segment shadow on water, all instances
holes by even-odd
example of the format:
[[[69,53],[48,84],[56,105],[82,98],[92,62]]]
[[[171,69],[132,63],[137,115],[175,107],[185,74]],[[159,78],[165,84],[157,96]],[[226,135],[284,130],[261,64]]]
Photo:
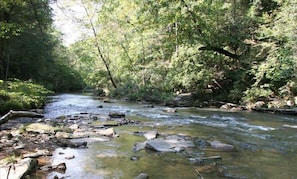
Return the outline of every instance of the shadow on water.
[[[111,111],[123,112],[131,119],[142,121],[139,125],[129,125],[116,127],[115,130],[120,136],[109,141],[101,142],[88,142],[88,149],[72,149],[68,148],[64,149],[60,148],[56,150],[53,156],[53,162],[57,163],[62,161],[66,162],[67,168],[66,173],[50,173],[47,178],[52,178],[56,175],[71,178],[133,178],[143,172],[149,174],[149,178],[272,178],[297,178],[296,168],[297,164],[297,129],[292,129],[284,127],[284,125],[297,125],[297,116],[284,116],[260,113],[244,112],[232,112],[209,109],[185,108],[178,108],[176,113],[166,113],[162,110],[166,107],[156,106],[153,108],[149,108],[143,105],[129,103],[118,101],[111,103],[105,103],[90,96],[77,94],[63,94],[51,97],[51,102],[46,105],[45,109],[47,118],[54,118],[63,115],[70,115],[83,113],[102,114],[107,114]],[[146,131],[158,128],[158,132],[162,134],[174,134],[190,136],[197,147],[192,149],[177,153],[160,153],[147,150],[136,152],[132,150],[134,143],[146,140],[141,136],[132,135],[136,131]],[[235,146],[236,151],[226,152],[201,147],[207,141],[212,141],[217,140]],[[222,161],[203,166],[198,166],[190,162],[189,158],[195,156],[222,156]],[[75,155],[74,159],[65,161],[65,155]],[[101,105],[104,108],[97,108]]]

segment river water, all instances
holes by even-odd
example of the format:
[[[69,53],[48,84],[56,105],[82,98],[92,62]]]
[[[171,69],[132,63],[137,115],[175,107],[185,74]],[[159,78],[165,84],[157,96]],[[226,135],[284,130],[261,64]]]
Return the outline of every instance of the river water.
[[[80,149],[60,148],[55,151],[53,158],[54,163],[65,161],[59,153],[73,154],[76,158],[66,161],[67,168],[66,173],[59,173],[53,172],[47,176],[52,179],[55,175],[74,179],[93,178],[133,178],[143,172],[148,174],[150,178],[241,178],[247,178],[292,179],[297,178],[297,129],[284,127],[284,125],[297,126],[297,116],[276,115],[243,111],[239,112],[222,111],[217,109],[185,108],[177,108],[177,113],[167,113],[163,111],[166,107],[158,106],[150,109],[145,105],[117,101],[112,103],[105,103],[88,95],[76,94],[62,94],[50,97],[50,101],[45,107],[45,118],[53,118],[64,115],[71,115],[83,113],[106,115],[110,112],[120,112],[125,113],[127,118],[141,121],[139,125],[127,125],[114,128],[120,136],[109,141],[88,143],[88,149]],[[176,134],[186,136],[191,136],[197,146],[203,145],[204,141],[210,141],[217,140],[234,146],[237,151],[227,152],[212,150],[205,150],[198,147],[193,149],[189,152],[171,153],[159,153],[146,150],[136,152],[132,150],[134,143],[146,140],[141,136],[132,135],[137,131],[146,131],[156,129],[162,134]],[[222,161],[202,166],[198,166],[190,162],[189,158],[195,156],[222,156]],[[131,156],[138,159],[131,161]],[[100,105],[104,106],[98,109]]]

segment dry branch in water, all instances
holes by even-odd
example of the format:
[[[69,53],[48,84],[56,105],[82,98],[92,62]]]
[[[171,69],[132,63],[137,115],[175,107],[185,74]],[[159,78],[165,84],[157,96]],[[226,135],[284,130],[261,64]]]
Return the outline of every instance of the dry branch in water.
[[[10,110],[9,112],[0,118],[0,125],[1,125],[7,122],[11,119],[21,117],[33,117],[31,118],[38,117],[45,117],[42,114],[34,112],[26,111],[16,111]]]

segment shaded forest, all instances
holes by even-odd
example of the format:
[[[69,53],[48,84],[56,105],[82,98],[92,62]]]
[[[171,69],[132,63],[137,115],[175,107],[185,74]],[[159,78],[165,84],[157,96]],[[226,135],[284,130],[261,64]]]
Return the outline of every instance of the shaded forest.
[[[221,101],[249,105],[253,106],[257,102],[261,101],[265,107],[295,107],[297,102],[297,0],[289,0],[170,0],[79,0],[73,1],[27,0],[1,0],[0,5],[0,72],[2,84],[11,79],[18,79],[22,81],[29,81],[43,86],[47,89],[55,91],[67,91],[81,89],[86,87],[95,88],[102,93],[115,97],[125,97],[130,100],[147,100],[155,102],[164,102],[169,101],[177,94],[188,93],[192,94],[193,105],[202,106],[207,101]],[[79,41],[66,47],[62,42],[62,35],[53,27],[53,16],[50,3],[63,3],[65,14],[70,3],[79,3],[85,14],[83,18],[75,20],[85,29],[89,30],[90,34],[85,36]]]

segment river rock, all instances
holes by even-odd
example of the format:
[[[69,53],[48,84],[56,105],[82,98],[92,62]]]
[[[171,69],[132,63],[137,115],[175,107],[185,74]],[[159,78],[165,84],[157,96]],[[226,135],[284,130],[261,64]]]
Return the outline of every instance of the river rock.
[[[124,118],[125,116],[125,114],[124,113],[116,112],[110,112],[109,115],[109,117],[114,118]]]
[[[212,148],[224,151],[230,151],[234,150],[234,146],[232,145],[223,143],[219,141],[209,141],[209,143]]]
[[[133,150],[139,152],[137,151],[144,150],[146,147],[146,140],[145,142],[141,142],[137,143],[133,146]]]
[[[48,156],[52,154],[46,149],[44,150],[37,149],[36,152],[24,154],[23,155],[24,158],[35,158],[46,155]]]
[[[67,139],[60,139],[59,141],[58,139],[58,144],[63,147],[79,148],[86,147],[87,147],[87,141],[83,140]]]
[[[208,164],[215,163],[219,160],[222,160],[222,157],[220,156],[208,156],[210,157],[205,157],[191,158],[189,159],[191,163],[198,165],[204,165]]]
[[[72,135],[72,137],[73,139],[78,138],[86,138],[96,136],[96,133],[92,131],[75,131]]]
[[[258,101],[254,104],[254,108],[261,108],[265,106],[265,102],[263,101]]]
[[[136,177],[133,179],[148,179],[149,177],[149,175],[145,173],[142,173],[140,174]]]
[[[26,158],[19,161],[15,164],[8,165],[2,166],[0,166],[0,178],[7,179],[20,179],[26,176],[30,171],[34,170],[37,166],[37,160],[29,158]]]
[[[51,165],[43,165],[45,166],[41,166],[39,169],[44,172],[49,172],[53,170]]]
[[[99,135],[111,137],[115,136],[116,132],[115,133],[114,128],[109,128],[107,129],[103,129],[96,131]]]
[[[193,142],[185,140],[180,138],[174,137],[170,137],[166,139],[159,138],[157,139],[148,140],[146,143],[146,148],[154,150],[160,152],[178,152],[182,151],[187,148],[192,148],[196,146],[193,143]]]
[[[69,139],[73,138],[73,134],[65,132],[57,132],[55,135],[56,138],[59,139]]]
[[[223,104],[220,108],[220,109],[229,110],[233,108],[237,108],[238,106],[238,105],[231,103],[225,103],[227,104]]]
[[[153,130],[151,131],[146,132],[142,135],[144,135],[144,137],[148,140],[156,138],[158,133],[157,130]]]
[[[73,155],[68,155],[70,156],[65,156],[65,159],[70,160],[70,159],[74,159],[76,157]]]
[[[60,163],[56,165],[52,165],[52,169],[55,170],[60,170],[65,171],[67,168],[65,163]]]
[[[68,127],[68,128],[73,130],[77,130],[79,127],[79,125],[77,124],[73,124]]]
[[[56,129],[53,126],[41,123],[31,123],[33,124],[29,124],[26,128],[25,130],[29,132],[32,132],[44,134],[44,133],[49,134],[54,134]]]

